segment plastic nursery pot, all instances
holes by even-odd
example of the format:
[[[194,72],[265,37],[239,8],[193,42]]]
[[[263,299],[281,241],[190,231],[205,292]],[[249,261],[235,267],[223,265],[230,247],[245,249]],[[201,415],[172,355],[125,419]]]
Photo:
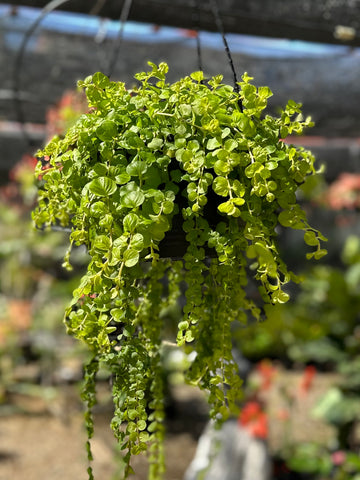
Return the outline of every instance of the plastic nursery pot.
[[[176,194],[175,201],[179,208],[179,213],[175,214],[172,220],[171,228],[166,234],[164,239],[159,244],[159,254],[160,258],[169,258],[175,260],[182,259],[186,253],[190,243],[186,238],[187,235],[183,228],[183,220],[182,209],[187,206],[186,191],[186,182],[180,182],[179,186],[180,188],[179,192]],[[209,224],[210,228],[215,229],[219,222],[223,221],[227,218],[218,212],[218,207],[220,203],[219,199],[213,191],[209,190],[207,193],[207,203],[204,207],[203,211],[203,215]],[[216,255],[214,248],[210,248],[206,245],[203,246],[207,258],[214,258]],[[171,163],[169,169],[171,172]]]

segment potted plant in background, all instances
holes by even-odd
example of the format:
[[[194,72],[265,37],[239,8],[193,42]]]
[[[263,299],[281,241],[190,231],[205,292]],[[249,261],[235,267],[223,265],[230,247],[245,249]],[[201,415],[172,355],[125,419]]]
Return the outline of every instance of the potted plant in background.
[[[232,322],[246,322],[249,315],[260,319],[262,305],[287,302],[286,283],[297,278],[283,262],[276,244],[278,226],[303,230],[305,243],[314,248],[306,257],[320,259],[326,252],[319,243],[326,238],[308,224],[305,213],[297,202],[296,191],[307,177],[315,174],[314,158],[309,151],[285,143],[282,139],[293,133],[300,134],[312,121],[301,118],[301,106],[290,100],[278,117],[263,114],[272,91],[267,87],[255,87],[247,74],[242,75],[239,92],[222,83],[222,75],[205,80],[202,72],[196,72],[172,85],[166,82],[167,64],[151,65],[151,72],[136,74],[139,85],[131,90],[98,72],[78,84],[86,92],[90,109],[67,132],[64,138],[54,137],[38,155],[37,175],[41,177],[38,205],[33,214],[36,227],[71,227],[70,246],[63,265],[69,269],[72,245],[85,245],[90,257],[87,271],[76,290],[65,317],[68,332],[89,345],[92,357],[85,370],[85,381],[82,395],[87,407],[86,417],[89,439],[93,432],[91,409],[96,402],[95,377],[100,366],[106,366],[113,378],[114,415],[111,426],[125,453],[125,478],[131,471],[130,456],[145,451],[149,442],[150,478],[159,479],[163,471],[164,406],[163,399],[162,350],[164,343],[162,309],[175,302],[184,290],[186,300],[176,339],[177,345],[195,354],[187,373],[188,381],[207,391],[211,417],[220,421],[237,411],[242,385],[232,356]],[[257,288],[248,288],[253,279]]]

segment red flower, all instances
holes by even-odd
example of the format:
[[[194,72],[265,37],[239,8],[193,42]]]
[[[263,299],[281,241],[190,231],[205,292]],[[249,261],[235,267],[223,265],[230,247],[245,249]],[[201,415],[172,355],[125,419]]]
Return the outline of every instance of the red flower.
[[[304,371],[303,375],[300,381],[300,386],[299,386],[301,394],[307,394],[310,389],[312,388],[315,375],[316,375],[316,369],[314,366],[310,365],[304,369]]]
[[[277,370],[276,369],[273,365],[270,360],[263,360],[256,366],[256,370],[260,376],[262,384],[261,382],[260,390],[268,390],[271,386],[272,382]]]
[[[24,154],[20,161],[10,170],[9,175],[10,180],[15,181],[19,181],[24,173],[26,174],[28,172],[32,173],[34,170],[37,163],[37,159],[33,156],[28,154]]]
[[[325,202],[329,208],[335,210],[348,209],[352,210],[360,207],[360,175],[353,173],[342,173],[335,182],[332,183],[325,194],[324,199]]]
[[[262,439],[266,439],[268,436],[268,421],[267,414],[262,410],[261,406],[258,402],[254,401],[249,401],[243,408],[241,412],[238,420],[239,424],[249,432],[251,436]]]

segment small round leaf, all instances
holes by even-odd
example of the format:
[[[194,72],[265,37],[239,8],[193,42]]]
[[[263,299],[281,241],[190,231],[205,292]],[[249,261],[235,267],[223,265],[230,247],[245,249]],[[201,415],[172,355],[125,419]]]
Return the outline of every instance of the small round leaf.
[[[90,191],[90,192],[98,196],[109,196],[113,194],[117,190],[117,186],[115,182],[115,181],[110,178],[106,177],[99,177],[94,179],[87,185]]]

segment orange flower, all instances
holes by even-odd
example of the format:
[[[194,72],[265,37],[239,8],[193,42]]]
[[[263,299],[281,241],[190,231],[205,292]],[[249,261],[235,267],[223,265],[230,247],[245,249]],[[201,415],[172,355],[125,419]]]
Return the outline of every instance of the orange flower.
[[[32,319],[32,315],[31,311],[33,306],[29,300],[16,299],[8,300],[8,304],[7,308],[8,312],[9,320],[11,324],[15,329],[20,331],[29,329],[31,325]]]
[[[243,408],[238,419],[239,425],[247,430],[250,434],[252,436],[256,438],[265,439],[268,437],[268,421],[267,414],[263,411],[261,406],[258,402],[254,401],[249,401]]]
[[[5,315],[0,317],[0,347],[4,345],[9,335],[13,335],[27,330],[31,327],[32,317],[32,305],[30,301],[21,299],[9,299],[7,303]]]

